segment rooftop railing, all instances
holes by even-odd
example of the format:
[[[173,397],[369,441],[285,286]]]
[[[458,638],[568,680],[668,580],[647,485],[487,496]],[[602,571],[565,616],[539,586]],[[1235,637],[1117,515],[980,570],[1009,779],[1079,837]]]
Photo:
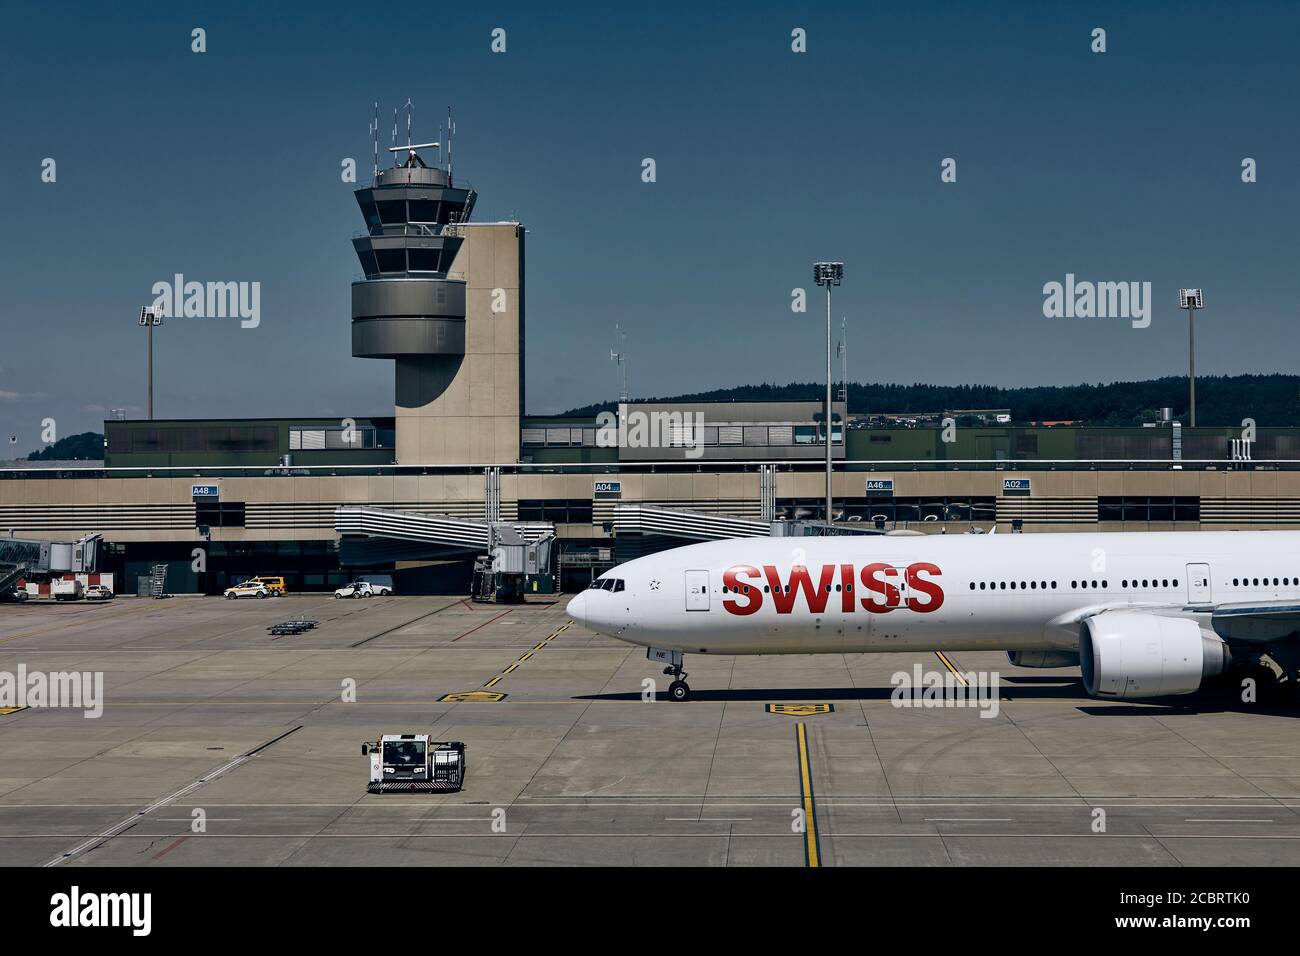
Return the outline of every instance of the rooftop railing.
[[[500,468],[502,474],[640,474],[757,473],[767,465],[781,472],[821,472],[825,464],[817,459],[731,460],[717,459],[667,461],[528,463],[467,463],[416,465],[365,465],[193,467],[177,466],[153,467],[120,467],[12,468],[0,469],[0,479],[172,478],[232,478],[442,475],[480,473],[487,467]],[[835,460],[836,471],[885,473],[920,472],[984,472],[1127,471],[1162,472],[1185,471],[1300,471],[1300,459],[1271,459],[1242,461],[1219,459],[1027,459],[917,459],[909,460]]]

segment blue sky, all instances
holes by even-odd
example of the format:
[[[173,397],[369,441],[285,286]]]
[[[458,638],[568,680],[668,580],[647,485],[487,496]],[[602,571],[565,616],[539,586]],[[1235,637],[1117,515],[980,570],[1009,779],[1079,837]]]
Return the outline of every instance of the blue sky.
[[[159,417],[392,414],[392,363],[350,357],[348,284],[359,270],[349,239],[362,223],[339,163],[348,156],[369,171],[371,103],[379,99],[385,134],[393,107],[413,98],[417,137],[433,138],[449,104],[457,111],[456,172],[480,190],[479,218],[517,217],[528,226],[527,410],[542,414],[616,395],[615,322],[627,329],[631,392],[656,396],[759,381],[815,380],[824,374],[819,306],[795,316],[788,303],[818,257],[847,263],[834,314],[848,317],[850,378],[874,381],[1024,385],[1157,377],[1186,368],[1186,328],[1175,298],[1179,285],[1203,285],[1208,302],[1197,327],[1200,372],[1294,371],[1300,139],[1294,120],[1300,5],[1195,3],[537,4],[378,8],[328,3],[17,4],[5,6],[0,54],[5,103],[0,143],[4,333],[0,351],[0,431],[20,437],[0,455],[39,448],[40,419],[54,416],[63,435],[95,427],[111,406],[144,414],[144,341],[134,317],[159,279],[260,281],[263,319],[256,330],[229,320],[171,320],[157,335],[156,411]],[[1115,319],[1045,319],[1042,286],[1070,274],[1097,281],[1151,281],[1155,303],[1149,329]],[[208,53],[190,52],[191,28],[206,29]],[[1107,53],[1090,52],[1092,28],[1107,30]],[[1241,183],[1242,158],[1257,160],[1258,182]],[[806,29],[808,53],[791,52],[790,31]],[[39,181],[43,158],[57,160],[57,183]],[[940,161],[957,160],[957,182],[940,182]],[[507,53],[491,53],[491,30],[506,29]],[[641,182],[642,158],[656,159],[657,183]]]

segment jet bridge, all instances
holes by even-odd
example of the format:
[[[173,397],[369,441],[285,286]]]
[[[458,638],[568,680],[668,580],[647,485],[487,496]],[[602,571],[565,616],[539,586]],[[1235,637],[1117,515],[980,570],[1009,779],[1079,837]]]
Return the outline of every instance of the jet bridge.
[[[698,541],[740,537],[759,537],[763,536],[786,537],[860,535],[878,535],[886,532],[857,524],[828,524],[816,521],[769,521],[732,515],[628,503],[614,508],[614,529],[616,533],[628,534],[659,535]]]
[[[0,540],[0,593],[7,591],[21,578],[45,576],[52,573],[93,572],[97,570],[103,538],[96,533],[73,542],[57,542],[11,538]]]
[[[341,535],[340,560],[344,565],[356,566],[383,562],[472,555],[478,557],[470,593],[480,600],[521,599],[529,582],[552,588],[555,529],[551,522],[499,521],[358,506],[340,506],[335,513],[335,530]]]

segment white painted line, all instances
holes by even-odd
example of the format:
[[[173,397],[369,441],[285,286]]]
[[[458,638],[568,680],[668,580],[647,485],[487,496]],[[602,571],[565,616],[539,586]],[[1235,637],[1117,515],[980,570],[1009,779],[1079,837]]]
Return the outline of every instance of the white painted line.
[[[963,818],[965,817],[951,818],[925,818],[925,822],[967,822],[971,823],[980,822],[1013,822],[1012,818]]]
[[[753,818],[738,818],[734,817],[722,818],[704,818],[665,818],[665,822],[751,822]]]
[[[1200,823],[1273,823],[1273,819],[1256,819],[1234,818],[1188,818],[1183,822]]]

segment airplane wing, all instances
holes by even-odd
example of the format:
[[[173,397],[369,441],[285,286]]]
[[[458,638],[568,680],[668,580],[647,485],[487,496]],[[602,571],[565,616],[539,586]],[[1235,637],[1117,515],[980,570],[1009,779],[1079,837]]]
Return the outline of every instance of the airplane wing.
[[[1244,643],[1269,643],[1300,634],[1300,604],[1292,601],[1259,601],[1221,604],[1210,609],[1196,608],[1191,616],[1209,624],[1217,635],[1225,640]],[[1181,605],[1140,605],[1107,603],[1084,606],[1058,616],[1049,622],[1049,627],[1073,631],[1084,620],[1109,611],[1145,614],[1172,617],[1186,617],[1191,609]]]
[[[1248,602],[1218,605],[1211,613],[1211,623],[1216,633],[1225,639],[1249,643],[1266,643],[1283,639],[1300,632],[1300,604],[1293,602]]]

